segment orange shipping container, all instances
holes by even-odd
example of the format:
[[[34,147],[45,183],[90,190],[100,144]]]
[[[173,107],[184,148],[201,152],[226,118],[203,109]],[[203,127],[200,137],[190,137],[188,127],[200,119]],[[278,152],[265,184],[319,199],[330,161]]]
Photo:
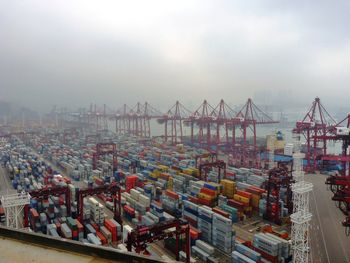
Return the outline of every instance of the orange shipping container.
[[[248,192],[240,190],[238,190],[237,189],[236,194],[240,195],[249,199],[251,198],[252,194]]]

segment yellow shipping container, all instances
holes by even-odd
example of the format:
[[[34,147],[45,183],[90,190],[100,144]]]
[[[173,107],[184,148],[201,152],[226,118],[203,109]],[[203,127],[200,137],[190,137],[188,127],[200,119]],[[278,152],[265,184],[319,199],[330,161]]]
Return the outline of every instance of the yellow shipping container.
[[[157,170],[153,171],[151,174],[150,172],[150,176],[154,178],[158,178],[159,173],[160,175],[159,171],[155,171]]]
[[[193,172],[193,175],[197,176],[199,174],[199,170],[196,168],[192,168]]]
[[[241,202],[245,204],[248,204],[248,206],[250,202],[249,198],[247,198],[237,194],[234,194],[234,200]]]
[[[198,195],[200,199],[201,198],[211,201],[214,197],[211,196],[203,193],[199,193]]]
[[[251,203],[251,204],[254,208],[258,208],[259,206],[260,196],[255,194],[252,194]]]
[[[164,172],[168,171],[169,169],[169,167],[164,165],[158,165],[158,169]]]
[[[223,179],[219,182],[224,186],[230,187],[230,186],[234,187],[235,185],[235,183],[236,182],[232,181],[225,179]]]

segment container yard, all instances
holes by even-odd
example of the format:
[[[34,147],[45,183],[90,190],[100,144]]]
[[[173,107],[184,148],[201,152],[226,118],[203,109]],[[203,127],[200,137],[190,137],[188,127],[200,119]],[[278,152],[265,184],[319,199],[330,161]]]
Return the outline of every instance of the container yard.
[[[304,163],[309,161],[301,159],[295,144],[286,144],[279,147],[290,153],[292,148],[293,160],[279,161],[277,152],[272,152],[272,161],[261,159],[256,155],[250,165],[237,165],[226,149],[190,142],[176,143],[155,137],[147,138],[123,131],[93,130],[100,123],[97,117],[90,128],[70,128],[63,130],[52,128],[45,130],[28,130],[28,132],[4,134],[1,144],[1,171],[3,179],[2,192],[8,191],[2,198],[1,219],[2,224],[18,228],[21,224],[26,231],[48,236],[52,238],[75,241],[84,245],[91,245],[144,255],[160,260],[177,260],[187,262],[292,262],[294,253],[292,236],[295,210],[293,206],[292,191]],[[13,195],[29,202],[22,206],[19,214],[11,221],[11,211],[6,205],[6,198]],[[332,185],[337,183],[338,177],[334,173],[325,181]],[[266,144],[272,141],[269,134]],[[310,247],[304,252],[310,254]],[[193,140],[200,140],[197,135]],[[99,136],[86,135],[94,133]]]
[[[350,21],[346,1],[314,3],[309,1],[284,4],[261,1],[127,1],[11,1],[1,4],[0,27],[0,190],[0,262],[114,262],[257,263],[313,263],[350,262],[350,110],[348,106],[349,60],[348,25]]]

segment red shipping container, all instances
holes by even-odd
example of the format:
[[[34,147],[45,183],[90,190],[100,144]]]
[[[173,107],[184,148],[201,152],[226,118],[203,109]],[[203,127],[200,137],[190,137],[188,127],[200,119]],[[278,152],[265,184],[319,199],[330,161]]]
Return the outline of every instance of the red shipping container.
[[[190,231],[193,230],[196,234],[197,232],[198,238],[201,238],[201,230],[198,229],[190,225]]]
[[[99,227],[98,224],[94,223],[91,223],[92,227],[97,231],[99,231]]]
[[[112,236],[112,241],[115,242],[117,241],[117,228],[115,224],[111,221],[109,220],[105,220],[104,222],[104,226],[111,232]]]
[[[255,186],[251,186],[247,189],[253,189],[261,193],[261,194],[266,192],[266,190]]]
[[[101,232],[97,231],[96,230],[96,235],[101,241],[102,245],[103,245],[107,244],[107,240],[103,234]]]
[[[204,205],[211,207],[212,205],[211,201],[209,200],[204,199],[202,198],[198,198],[198,203]]]
[[[179,195],[176,193],[172,191],[168,190],[166,190],[165,193],[166,195],[174,199],[179,199]]]
[[[217,193],[213,190],[206,188],[201,188],[200,193],[202,193],[206,194],[210,196],[215,196],[216,194]]]
[[[198,204],[198,198],[191,196],[189,196],[188,199],[188,201],[192,202],[196,204]]]
[[[229,213],[226,212],[216,207],[212,209],[212,211],[225,217],[228,218],[230,217]]]
[[[260,197],[261,193],[261,192],[253,188],[250,188],[246,189],[246,192],[253,193],[251,194],[259,195]]]
[[[73,230],[72,233],[72,238],[77,237],[79,234],[78,230]]]
[[[231,206],[240,210],[243,210],[245,206],[245,204],[240,202],[233,199],[228,199],[227,204],[227,205]]]
[[[133,217],[135,216],[135,209],[127,205],[126,205],[122,208],[124,208],[124,211]]]

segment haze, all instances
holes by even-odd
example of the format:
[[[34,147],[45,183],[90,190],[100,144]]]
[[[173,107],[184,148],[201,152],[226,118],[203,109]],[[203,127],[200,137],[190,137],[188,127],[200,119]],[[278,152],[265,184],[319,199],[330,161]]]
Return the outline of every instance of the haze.
[[[326,104],[347,107],[349,94],[350,40],[348,26],[350,22],[350,1],[211,1],[207,0],[161,1],[15,1],[0,1],[0,100],[21,104],[37,110],[49,110],[54,104],[71,107],[87,106],[91,103],[106,104],[116,108],[125,103],[133,105],[138,101],[147,101],[164,111],[178,99],[190,108],[198,106],[205,97],[214,105],[222,98],[231,104],[241,104],[249,97],[255,98],[259,103],[285,105],[309,105],[315,96],[320,96]]]

